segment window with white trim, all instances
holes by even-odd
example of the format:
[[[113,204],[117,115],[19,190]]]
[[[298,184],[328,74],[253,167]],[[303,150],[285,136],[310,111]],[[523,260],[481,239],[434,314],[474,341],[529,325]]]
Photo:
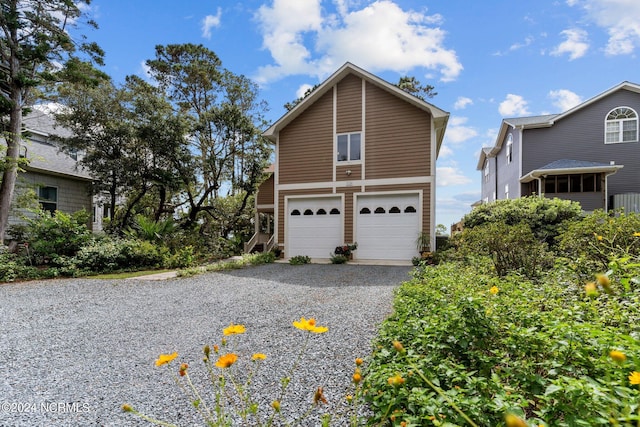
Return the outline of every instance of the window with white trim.
[[[488,158],[485,162],[484,171],[484,180],[485,182],[489,182],[489,161]]]
[[[504,192],[505,194],[505,199],[509,199],[509,185],[507,184],[505,184]]]
[[[509,134],[507,141],[506,148],[506,161],[508,165],[512,162],[513,152],[513,138],[512,134]]]
[[[361,133],[352,133],[350,134],[339,134],[336,139],[337,143],[337,162],[356,161],[361,161]]]
[[[605,122],[605,144],[615,143],[638,142],[638,115],[634,110],[628,107],[619,107],[612,110],[607,114]]]

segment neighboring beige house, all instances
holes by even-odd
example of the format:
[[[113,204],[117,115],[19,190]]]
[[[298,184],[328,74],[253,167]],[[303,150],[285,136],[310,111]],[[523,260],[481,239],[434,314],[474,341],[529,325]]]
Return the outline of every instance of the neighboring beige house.
[[[88,172],[77,166],[80,153],[65,153],[60,151],[56,143],[52,141],[51,135],[68,136],[68,130],[56,126],[54,116],[37,106],[23,118],[24,139],[21,148],[20,156],[29,160],[28,164],[23,167],[25,172],[19,173],[13,200],[23,192],[31,188],[36,192],[41,208],[52,212],[58,210],[67,213],[71,213],[84,209],[93,214],[89,226],[95,231],[101,230],[102,213],[100,207],[94,204],[91,192],[92,178]],[[21,223],[21,216],[29,213],[22,209],[13,209],[9,220],[10,224]]]
[[[328,258],[337,246],[357,242],[358,248],[354,253],[354,260],[409,260],[417,254],[416,241],[420,231],[431,235],[431,246],[435,247],[435,187],[436,161],[450,114],[404,91],[351,63],[346,63],[301,102],[263,133],[275,144],[275,162],[271,176],[260,186],[256,201],[256,234],[246,247],[249,251],[257,243],[264,243],[264,250],[278,245],[287,258],[298,255],[306,255],[312,258]]]

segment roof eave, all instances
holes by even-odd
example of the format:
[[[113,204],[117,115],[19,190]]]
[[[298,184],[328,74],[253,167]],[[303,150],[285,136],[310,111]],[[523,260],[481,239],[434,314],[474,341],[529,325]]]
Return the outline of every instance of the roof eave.
[[[537,169],[532,171],[520,178],[520,183],[526,183],[548,175],[570,174],[589,173],[599,173],[603,172],[609,175],[615,174],[620,169],[624,167],[623,165],[608,165],[606,166],[597,166],[574,168],[541,169]]]

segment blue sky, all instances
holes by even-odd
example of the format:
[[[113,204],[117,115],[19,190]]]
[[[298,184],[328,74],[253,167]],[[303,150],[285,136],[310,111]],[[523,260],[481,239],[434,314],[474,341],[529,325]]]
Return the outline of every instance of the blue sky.
[[[562,112],[624,81],[640,83],[640,2],[636,0],[316,0],[246,0],[242,1],[174,0],[93,0],[89,12],[101,28],[87,34],[106,51],[104,70],[118,83],[131,74],[145,76],[144,61],[154,57],[154,47],[159,44],[188,43],[203,44],[220,56],[224,67],[237,74],[244,74],[260,84],[262,97],[270,106],[268,119],[275,122],[285,111],[283,105],[299,96],[308,87],[322,81],[348,60],[394,84],[403,75],[415,76],[422,83],[434,85],[438,95],[429,101],[452,114],[437,164],[437,199],[436,222],[448,226],[470,211],[470,205],[480,197],[480,172],[475,169],[481,147],[493,145],[502,118]]]

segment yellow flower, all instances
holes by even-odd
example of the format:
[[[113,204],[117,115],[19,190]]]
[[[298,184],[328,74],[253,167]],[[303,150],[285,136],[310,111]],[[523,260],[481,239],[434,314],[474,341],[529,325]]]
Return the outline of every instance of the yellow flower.
[[[640,237],[640,232],[634,232],[633,235],[635,237]]]
[[[123,404],[122,407],[121,407],[124,412],[132,412],[133,410],[132,406],[131,406],[128,404]]]
[[[353,396],[351,395],[347,395],[345,398],[348,403],[351,403],[353,399]]]
[[[357,358],[355,359],[355,363],[357,366],[361,366],[363,363],[363,359],[359,358]]]
[[[352,378],[354,383],[357,384],[362,380],[362,377],[360,373],[356,372],[357,373],[354,373]]]
[[[227,368],[234,364],[237,360],[238,356],[237,355],[233,353],[229,353],[222,356],[221,356],[215,364],[216,367],[221,368]]]
[[[315,333],[323,333],[328,331],[328,328],[323,326],[316,326],[316,322],[314,318],[306,319],[303,317],[301,317],[300,321],[294,321],[293,326],[301,330],[305,331],[309,331]]]
[[[272,402],[271,405],[274,410],[279,413],[280,412],[280,408],[281,406],[279,401],[276,400]]]
[[[226,336],[237,334],[242,334],[246,332],[244,325],[234,325],[232,322],[228,327],[223,330],[223,335]]]
[[[178,357],[178,353],[174,352],[173,354],[161,354],[157,360],[155,361],[155,365],[157,366],[161,366],[169,363],[173,360]]]
[[[505,417],[505,422],[507,427],[527,427],[527,426],[526,422],[519,417],[513,414],[507,414]]]
[[[499,288],[495,285],[490,288],[489,292],[494,295],[498,293],[499,292]]]
[[[597,283],[603,287],[605,289],[610,287],[611,283],[611,282],[608,276],[604,274],[598,274],[596,277]]]
[[[616,362],[621,363],[625,361],[626,360],[626,356],[623,352],[616,350],[611,350],[609,354],[610,357]]]
[[[266,355],[262,353],[256,353],[252,355],[252,360],[264,360],[266,359]]]
[[[399,386],[405,383],[405,379],[401,376],[398,374],[395,375],[395,376],[388,378],[388,384],[394,386]]]
[[[393,344],[394,349],[399,352],[401,353],[404,352],[404,348],[402,344],[398,341],[394,341]]]
[[[629,377],[630,384],[635,385],[640,385],[640,372],[636,371],[634,371],[629,375],[628,379]]]
[[[599,241],[602,241],[603,240],[603,236],[599,235],[596,235],[596,239]]]
[[[594,297],[597,296],[598,293],[596,288],[596,284],[594,282],[590,282],[585,285],[585,289],[586,295],[590,297]]]

